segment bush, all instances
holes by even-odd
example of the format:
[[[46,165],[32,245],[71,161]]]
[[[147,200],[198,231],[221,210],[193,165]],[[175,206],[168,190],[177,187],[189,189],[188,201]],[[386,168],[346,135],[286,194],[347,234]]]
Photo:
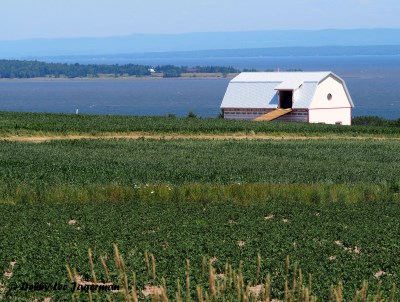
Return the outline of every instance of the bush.
[[[381,117],[375,116],[359,116],[361,117],[356,117],[352,119],[352,123],[353,125],[372,126],[400,126],[400,118],[396,120],[391,120],[385,119]]]
[[[193,112],[191,111],[189,112],[187,117],[190,118],[197,118],[197,115]]]

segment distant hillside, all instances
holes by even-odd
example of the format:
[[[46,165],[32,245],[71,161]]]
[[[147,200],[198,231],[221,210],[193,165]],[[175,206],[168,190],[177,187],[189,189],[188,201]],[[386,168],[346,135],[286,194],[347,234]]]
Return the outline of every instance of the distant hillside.
[[[105,55],[125,53],[168,52],[209,50],[228,49],[245,49],[285,47],[306,47],[339,46],[394,45],[399,44],[400,29],[372,29],[338,30],[330,29],[328,30],[302,30],[235,32],[196,33],[155,35],[149,34],[137,34],[128,36],[99,38],[39,39],[11,41],[0,41],[0,58],[17,58],[72,55]]]
[[[239,49],[200,50],[196,51],[155,52],[122,54],[77,56],[54,56],[40,57],[39,59],[46,61],[84,61],[106,59],[122,59],[126,60],[145,59],[192,58],[216,58],[221,57],[225,58],[232,57],[249,57],[306,56],[346,56],[369,55],[400,55],[400,45],[376,45],[374,46],[331,46],[309,47],[285,47],[263,48]]]

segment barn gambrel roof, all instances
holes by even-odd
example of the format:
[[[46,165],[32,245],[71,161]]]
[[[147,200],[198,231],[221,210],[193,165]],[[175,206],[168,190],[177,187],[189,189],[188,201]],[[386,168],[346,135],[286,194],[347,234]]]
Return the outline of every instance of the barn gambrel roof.
[[[328,77],[332,76],[342,84],[352,107],[354,106],[344,81],[334,73],[328,72],[243,72],[230,81],[228,88],[221,104],[221,108],[276,108],[278,105],[278,90],[294,90],[294,96],[293,109],[309,108],[318,85],[320,83]]]

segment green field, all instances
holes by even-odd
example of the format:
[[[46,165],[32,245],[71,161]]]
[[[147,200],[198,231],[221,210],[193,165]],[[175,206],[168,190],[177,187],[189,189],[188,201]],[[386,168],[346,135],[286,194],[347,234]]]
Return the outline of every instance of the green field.
[[[255,284],[263,283],[269,271],[271,275],[274,298],[283,298],[284,285],[282,277],[285,270],[285,257],[290,254],[292,263],[297,262],[306,277],[312,273],[313,291],[323,302],[329,295],[330,285],[343,281],[346,296],[353,296],[357,288],[361,287],[363,280],[368,280],[372,289],[382,280],[382,289],[388,297],[393,282],[398,282],[400,269],[399,242],[399,221],[400,210],[397,203],[359,203],[355,204],[335,203],[316,205],[299,202],[289,203],[277,200],[259,205],[240,205],[227,202],[215,204],[153,202],[149,203],[134,202],[112,203],[21,205],[1,205],[3,214],[0,245],[1,251],[0,268],[6,268],[10,260],[17,259],[12,280],[17,283],[52,282],[69,283],[65,264],[76,267],[79,273],[90,278],[91,274],[87,253],[88,248],[92,248],[98,280],[107,281],[100,262],[99,256],[107,257],[111,280],[118,282],[113,257],[113,243],[117,243],[125,261],[127,272],[137,272],[138,288],[143,288],[149,281],[143,253],[147,250],[155,255],[158,279],[157,284],[161,283],[162,276],[166,278],[169,291],[174,293],[176,279],[185,280],[185,259],[190,259],[192,283],[206,284],[207,278],[201,278],[202,256],[219,259],[215,264],[217,272],[222,272],[227,261],[237,270],[241,259],[244,263],[243,273],[246,281]],[[36,293],[14,290],[8,294],[23,297],[30,296],[45,297],[46,293]],[[46,295],[55,295],[57,301],[70,297],[70,292],[53,292]],[[262,259],[260,278],[256,278],[258,252]],[[380,278],[373,277],[380,269],[386,273]],[[77,221],[74,226],[67,223],[72,219]],[[264,218],[274,214],[270,221]],[[239,246],[239,241],[243,241],[245,246]],[[343,242],[343,247],[334,241]]]
[[[304,141],[288,140],[233,140],[223,141],[201,140],[154,140],[150,139],[122,140],[114,140],[101,140],[55,141],[43,143],[0,142],[1,151],[0,158],[0,180],[4,183],[15,181],[19,183],[55,185],[60,184],[105,184],[109,183],[126,184],[135,184],[160,182],[176,184],[194,182],[219,183],[241,182],[298,183],[314,183],[321,182],[354,184],[359,183],[389,183],[400,179],[400,142],[391,140],[380,141],[332,140],[308,140]]]
[[[8,203],[69,202],[111,200],[149,199],[145,184],[155,185],[155,194],[151,197],[171,200],[175,198],[196,200],[215,201],[222,198],[219,192],[227,187],[230,192],[222,194],[223,199],[255,202],[282,197],[307,201],[340,200],[357,201],[367,199],[374,201],[378,199],[393,200],[399,187],[400,173],[400,144],[393,140],[376,141],[336,140],[309,140],[305,141],[287,140],[223,141],[201,140],[139,140],[77,140],[55,141],[43,143],[0,142],[0,199]],[[166,190],[168,185],[173,186],[174,190]]]
[[[35,291],[19,290],[24,283],[69,283],[66,264],[90,281],[94,277],[89,262],[88,249],[92,249],[97,279],[121,284],[114,261],[113,244],[117,244],[124,259],[128,280],[132,283],[132,272],[136,272],[138,292],[151,282],[161,286],[164,276],[169,300],[175,300],[176,280],[181,279],[182,297],[185,297],[185,260],[190,258],[190,301],[199,301],[196,285],[200,285],[211,294],[209,275],[204,270],[203,258],[212,259],[215,272],[227,275],[226,262],[243,275],[244,284],[265,284],[269,272],[271,279],[271,297],[285,301],[285,278],[290,279],[295,267],[301,268],[306,286],[312,274],[312,293],[321,301],[340,301],[331,297],[332,287],[342,282],[345,301],[351,301],[364,280],[368,281],[370,301],[378,288],[386,302],[392,294],[392,283],[399,284],[400,200],[400,146],[397,127],[345,127],[275,123],[232,122],[216,119],[190,119],[81,116],[1,113],[0,132],[3,136],[84,133],[95,134],[143,131],[150,133],[221,133],[251,132],[323,136],[319,139],[297,140],[112,139],[50,141],[42,143],[0,141],[0,210],[2,217],[0,232],[0,296],[11,301],[51,297],[56,301],[71,301],[71,291]],[[149,274],[145,259],[146,251],[154,255],[156,262],[156,280]],[[234,285],[220,301],[239,301]],[[106,258],[110,276],[106,274],[100,261],[101,256]],[[357,136],[353,139],[332,138],[332,135]],[[89,301],[88,293],[81,293],[80,300]],[[356,138],[380,135],[382,139]],[[286,256],[290,257],[290,266],[285,268]],[[2,274],[13,271],[11,279]],[[400,299],[398,289],[394,301]],[[113,298],[124,298],[113,293]],[[17,263],[11,268],[10,261]]]
[[[271,134],[275,135],[290,134],[309,136],[339,135],[346,136],[387,136],[396,137],[400,136],[399,121],[386,121],[376,122],[375,118],[358,119],[360,125],[352,126],[344,126],[294,123],[255,123],[251,121],[240,121],[209,118],[190,118],[156,117],[116,116],[82,115],[57,114],[0,112],[0,135],[36,135],[57,134],[61,135],[74,134],[93,134],[138,132],[153,133],[242,133]],[[363,126],[368,123],[377,124],[382,126]]]

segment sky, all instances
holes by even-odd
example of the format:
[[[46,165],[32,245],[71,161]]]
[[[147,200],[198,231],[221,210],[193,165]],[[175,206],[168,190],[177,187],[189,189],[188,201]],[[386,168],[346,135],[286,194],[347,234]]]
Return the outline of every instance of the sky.
[[[0,0],[0,40],[14,40],[36,38],[93,37],[118,36],[141,33],[176,33],[199,32],[268,30],[347,28],[400,28],[400,0],[230,0],[69,0]]]

